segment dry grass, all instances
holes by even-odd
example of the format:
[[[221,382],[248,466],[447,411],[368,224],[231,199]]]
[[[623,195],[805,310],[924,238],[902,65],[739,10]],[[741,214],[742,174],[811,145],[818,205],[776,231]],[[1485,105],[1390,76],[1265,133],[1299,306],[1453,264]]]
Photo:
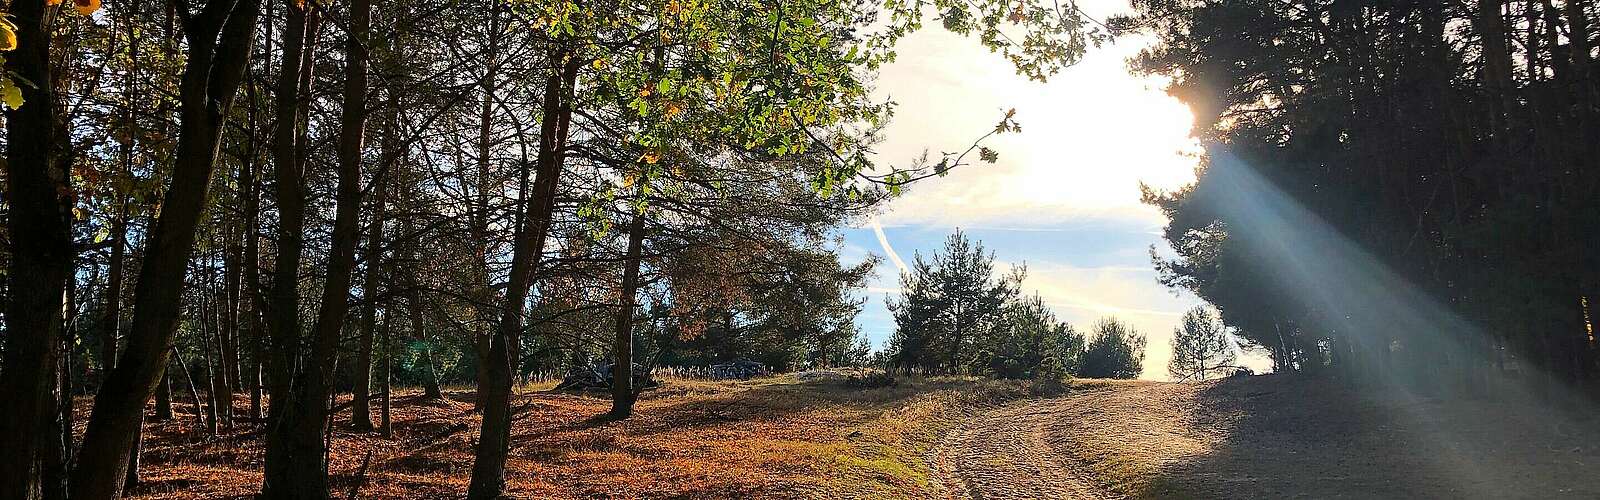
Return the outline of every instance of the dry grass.
[[[1022,383],[952,378],[903,380],[898,386],[875,389],[848,389],[836,381],[800,381],[790,376],[739,382],[672,381],[642,397],[633,418],[619,422],[598,418],[610,407],[606,396],[549,392],[547,386],[524,387],[516,401],[511,454],[507,474],[509,495],[526,498],[635,497],[813,497],[927,497],[936,487],[929,482],[925,454],[956,422],[986,407],[1048,391]],[[454,497],[466,491],[479,418],[472,410],[470,390],[448,390],[446,401],[425,401],[415,391],[397,393],[393,439],[347,431],[348,411],[337,415],[330,464],[334,495],[343,496],[356,486],[356,473],[369,452],[372,460],[359,495],[371,498]],[[216,437],[194,432],[188,405],[179,405],[176,421],[147,424],[142,485],[133,493],[140,498],[212,498],[249,496],[258,489],[263,455],[259,424],[242,424]],[[235,401],[236,413],[242,414],[247,401]]]

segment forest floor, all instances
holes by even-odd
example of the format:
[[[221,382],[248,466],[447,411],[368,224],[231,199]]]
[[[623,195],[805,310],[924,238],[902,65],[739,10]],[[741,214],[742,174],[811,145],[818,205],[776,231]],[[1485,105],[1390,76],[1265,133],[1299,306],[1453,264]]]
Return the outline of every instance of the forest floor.
[[[507,494],[519,498],[751,498],[923,498],[943,496],[939,483],[929,476],[928,452],[959,422],[1010,402],[1060,394],[1066,386],[965,378],[901,378],[897,386],[872,389],[849,388],[836,376],[805,380],[790,375],[735,382],[667,380],[663,387],[643,393],[632,418],[619,422],[603,418],[610,405],[606,394],[554,392],[548,383],[521,388],[515,401]],[[444,401],[425,401],[417,390],[397,391],[393,409],[394,437],[349,431],[349,410],[339,412],[331,439],[330,476],[336,498],[358,489],[363,498],[448,498],[462,496],[469,479],[480,417],[472,410],[472,391],[446,389]],[[141,486],[130,493],[137,498],[233,498],[250,496],[259,489],[264,452],[260,424],[240,423],[214,436],[199,431],[190,404],[175,403],[176,419],[146,424]],[[237,398],[234,412],[241,416],[249,406],[247,399]]]
[[[610,407],[605,395],[552,392],[546,384],[522,388],[516,401],[507,494],[520,498],[1391,498],[1600,498],[1600,413],[1476,401],[1443,402],[1348,388],[1334,381],[1269,375],[1196,384],[1078,380],[1068,386],[964,378],[902,379],[896,387],[852,389],[835,378],[803,380],[791,375],[738,382],[668,381],[662,388],[644,393],[633,418],[616,422],[599,417]],[[348,431],[348,410],[338,414],[330,460],[334,495],[374,498],[449,498],[466,490],[477,429],[471,390],[448,390],[444,401],[424,401],[416,391],[399,392],[394,408],[394,438]],[[147,423],[142,485],[132,493],[138,498],[220,498],[249,496],[258,489],[263,451],[259,424],[241,423],[215,437],[196,431],[189,404],[178,404],[174,421]],[[238,414],[248,406],[242,397],[234,403]]]

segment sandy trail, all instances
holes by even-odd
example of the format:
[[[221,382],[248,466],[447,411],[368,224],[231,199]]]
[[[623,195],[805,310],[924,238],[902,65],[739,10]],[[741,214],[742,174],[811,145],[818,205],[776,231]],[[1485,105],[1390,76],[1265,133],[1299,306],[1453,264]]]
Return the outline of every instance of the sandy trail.
[[[999,499],[1047,498],[1054,499],[1097,499],[1117,496],[1103,491],[1091,480],[1079,473],[1066,456],[1060,455],[1052,442],[1052,435],[1080,398],[1072,397],[1031,401],[991,410],[977,416],[949,434],[934,451],[931,460],[935,477],[948,498]]]

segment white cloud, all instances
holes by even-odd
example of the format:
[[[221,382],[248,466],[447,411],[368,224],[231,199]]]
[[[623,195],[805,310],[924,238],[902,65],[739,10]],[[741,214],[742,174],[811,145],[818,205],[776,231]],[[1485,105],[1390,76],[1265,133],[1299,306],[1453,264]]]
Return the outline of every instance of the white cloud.
[[[1150,42],[1133,36],[1089,52],[1083,61],[1042,84],[1017,76],[1009,63],[970,40],[936,29],[926,29],[906,39],[899,48],[899,60],[884,69],[877,94],[897,101],[897,113],[878,149],[881,163],[904,166],[927,150],[936,159],[941,151],[963,151],[974,139],[990,130],[1007,109],[1015,108],[1024,132],[993,137],[986,145],[1001,153],[997,165],[977,163],[953,170],[947,177],[922,180],[887,208],[884,224],[907,224],[1040,226],[1089,218],[1115,219],[1158,224],[1160,214],[1139,202],[1138,183],[1144,181],[1163,188],[1175,188],[1193,180],[1194,159],[1179,152],[1197,149],[1188,135],[1192,118],[1186,106],[1162,92],[1162,80],[1130,76],[1123,61]]]

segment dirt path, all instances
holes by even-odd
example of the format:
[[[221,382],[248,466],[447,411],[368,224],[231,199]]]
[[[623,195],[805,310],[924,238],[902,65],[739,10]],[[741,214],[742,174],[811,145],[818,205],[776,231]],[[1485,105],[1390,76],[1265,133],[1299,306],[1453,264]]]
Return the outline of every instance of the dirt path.
[[[1062,499],[1096,499],[1114,496],[1100,490],[1093,481],[1080,474],[1052,445],[1052,430],[1058,427],[1078,397],[1031,401],[986,412],[975,417],[963,427],[951,432],[935,450],[931,460],[935,477],[948,498],[1001,499],[1041,498]]]
[[[929,461],[942,498],[1298,498],[1600,498],[1600,480],[1593,475],[1593,466],[1600,463],[1600,417],[1591,411],[1555,410],[1530,401],[1518,404],[1477,400],[1438,400],[1368,388],[1353,388],[1332,380],[1273,376],[1193,384],[1084,381],[1068,396],[1013,404],[978,414],[951,433],[930,453]]]

